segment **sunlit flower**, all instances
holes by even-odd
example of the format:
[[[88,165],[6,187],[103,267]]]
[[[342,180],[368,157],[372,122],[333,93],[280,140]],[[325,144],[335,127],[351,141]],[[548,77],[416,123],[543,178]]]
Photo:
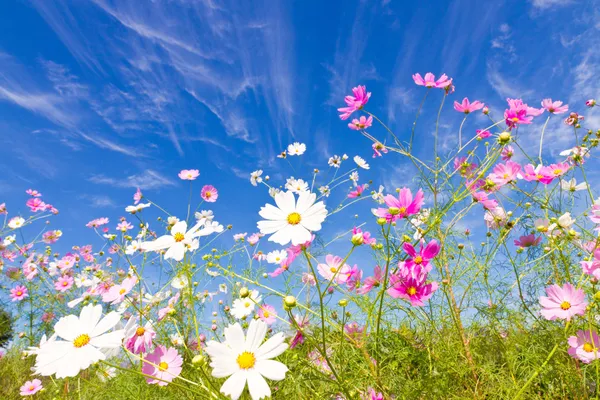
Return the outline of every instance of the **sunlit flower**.
[[[184,169],[179,172],[178,177],[183,180],[188,180],[192,181],[196,179],[199,175],[199,170],[195,169],[187,170]]]
[[[156,335],[156,333],[153,328],[152,321],[147,320],[144,326],[139,325],[139,321],[135,318],[131,317],[128,321],[124,329],[124,347],[128,350],[135,354],[147,353],[152,347],[152,342]]]
[[[102,300],[105,302],[109,302],[112,304],[116,304],[121,303],[133,288],[137,282],[137,278],[134,276],[125,278],[121,284],[113,285],[109,290],[102,294]]]
[[[547,98],[542,101],[541,104],[544,109],[553,114],[560,114],[564,113],[568,111],[568,105],[563,105],[563,101],[554,101],[553,103],[552,99]]]
[[[338,284],[345,284],[349,279],[352,271],[350,266],[347,264],[342,264],[344,260],[340,257],[329,254],[326,256],[325,263],[318,263],[317,269],[320,275],[325,279],[329,281],[333,281]]]
[[[234,317],[240,319],[249,316],[254,310],[256,305],[261,301],[262,297],[257,290],[252,290],[248,296],[244,298],[239,298],[235,300],[232,305],[230,313]]]
[[[600,339],[596,331],[584,330],[579,330],[576,336],[570,336],[568,339],[569,348],[568,353],[571,357],[576,358],[587,364],[599,358],[600,356]]]
[[[361,196],[367,186],[368,185],[364,184],[362,185],[357,185],[355,189],[349,192],[351,193],[348,194],[348,198],[356,198]]]
[[[299,194],[303,192],[307,192],[309,189],[308,183],[301,179],[296,179],[292,177],[292,178],[287,179],[285,187],[288,190],[296,194]]]
[[[418,73],[412,75],[413,81],[414,79],[415,84],[429,88],[445,88],[452,85],[452,79],[450,79],[443,73],[436,82],[435,77],[431,72],[426,73],[424,78]]]
[[[253,171],[250,175],[250,181],[253,186],[257,186],[257,184],[262,182],[263,180],[263,178],[261,176],[263,172],[262,170],[255,170],[257,171]]]
[[[385,203],[389,208],[379,208],[374,211],[375,215],[381,218],[385,218],[388,223],[396,221],[418,213],[424,202],[424,194],[420,188],[413,199],[411,190],[407,188],[400,189],[397,199],[392,195],[386,195],[384,198]]]
[[[501,153],[501,157],[503,161],[507,161],[511,159],[513,157],[514,153],[514,149],[512,146],[508,145],[503,148]]]
[[[285,245],[291,242],[294,245],[299,245],[311,239],[311,232],[319,231],[321,228],[321,224],[325,219],[327,215],[327,211],[323,202],[319,202],[315,203],[316,198],[316,194],[304,191],[300,193],[297,200],[292,192],[288,191],[279,193],[275,197],[276,207],[268,203],[260,210],[259,215],[266,220],[257,222],[258,229],[264,234],[272,234],[268,239],[281,245]]]
[[[203,201],[210,202],[216,202],[218,198],[218,192],[216,188],[214,186],[210,185],[204,185],[201,191],[201,198],[205,200]]]
[[[348,119],[353,112],[360,110],[365,106],[371,96],[371,92],[367,92],[365,86],[358,85],[360,86],[355,87],[352,89],[353,95],[345,96],[344,100],[348,107],[338,108],[338,110],[340,113],[340,119],[344,120]]]
[[[354,161],[357,165],[359,167],[367,170],[371,168],[370,167],[368,163],[362,158],[358,156],[355,156],[353,159]]]
[[[35,380],[28,381],[23,384],[20,388],[20,395],[23,396],[32,396],[43,388],[41,381],[38,379],[33,379]]]
[[[373,118],[374,117],[370,116],[368,118],[364,116],[360,116],[360,118],[358,119],[353,119],[352,122],[348,124],[348,128],[355,130],[364,130],[372,126]]]
[[[147,208],[151,206],[151,203],[139,203],[139,204],[128,206],[125,209],[126,212],[133,214],[135,214],[141,211],[145,208]]]
[[[438,288],[437,282],[427,283],[427,272],[418,265],[414,265],[409,268],[404,262],[400,262],[397,273],[390,276],[390,288],[386,291],[391,297],[404,299],[410,301],[412,306],[425,306],[424,302],[428,300]]]
[[[155,251],[167,249],[164,258],[167,259],[171,258],[177,261],[181,261],[185,253],[193,243],[196,238],[214,233],[215,229],[212,225],[206,224],[202,221],[199,222],[186,232],[188,224],[184,221],[179,221],[170,229],[170,234],[162,236],[151,242],[142,242],[139,247],[144,251]]]
[[[547,296],[540,296],[540,302],[542,309],[540,312],[543,317],[549,320],[561,319],[570,321],[573,316],[578,315],[584,315],[587,305],[585,298],[585,294],[582,289],[577,289],[569,283],[565,283],[562,288],[557,285],[552,285],[546,288]]]
[[[278,264],[282,262],[283,260],[287,258],[287,252],[284,250],[277,250],[271,252],[267,254],[267,259],[266,257],[267,262],[271,263],[272,264]]]
[[[306,149],[306,145],[303,143],[295,142],[287,146],[287,151],[290,156],[294,155],[299,156],[305,153]]]
[[[157,384],[160,386],[165,386],[179,375],[182,370],[183,360],[175,348],[168,348],[159,344],[152,353],[147,355],[144,359],[144,363],[142,369],[142,373],[155,377],[153,378],[147,378],[147,383],[152,384]]]
[[[409,258],[405,261],[406,267],[410,268],[414,265],[419,265],[427,272],[431,271],[432,266],[428,263],[436,257],[440,250],[440,246],[436,240],[432,240],[425,245],[425,240],[421,238],[420,243],[420,249],[418,253],[413,245],[409,242],[405,242],[402,247],[405,252],[409,255]]]
[[[538,245],[541,241],[542,237],[537,237],[533,234],[529,234],[531,235],[521,236],[518,240],[514,240],[514,245],[523,248],[533,247]]]
[[[468,98],[465,97],[462,101],[463,102],[459,103],[456,101],[454,103],[454,109],[457,111],[465,113],[463,114],[468,114],[474,111],[481,110],[484,106],[484,104],[479,101],[476,101],[470,102]]]
[[[284,379],[288,368],[280,362],[271,359],[283,353],[289,347],[284,341],[284,334],[280,332],[276,334],[263,343],[268,327],[265,323],[259,320],[251,320],[246,337],[242,328],[239,324],[229,325],[224,331],[225,339],[222,343],[212,340],[207,343],[205,350],[211,359],[210,365],[213,369],[212,376],[216,378],[230,377],[224,382],[220,390],[223,394],[230,396],[232,400],[239,399],[247,383],[249,393],[252,400],[257,400],[271,396],[271,391],[264,378],[278,381]]]
[[[575,178],[570,179],[572,180],[562,180],[560,183],[562,191],[563,190],[573,192],[584,190],[587,190],[588,186],[589,185],[585,182],[578,184]]]
[[[489,229],[498,229],[506,224],[508,217],[506,212],[503,207],[498,206],[494,208],[486,210],[485,215],[484,213],[484,218],[486,225]]]
[[[13,229],[17,229],[23,226],[25,222],[25,219],[21,217],[14,217],[9,220],[8,224],[7,224],[9,228]]]
[[[335,168],[340,168],[342,160],[341,159],[338,155],[333,155],[335,156],[330,157],[328,161],[328,165]]]
[[[10,291],[10,296],[12,300],[12,302],[23,300],[24,298],[29,296],[28,291],[28,289],[24,286],[20,285],[13,288]]]
[[[264,322],[268,325],[271,325],[276,322],[277,318],[277,313],[274,307],[270,305],[264,304],[266,305],[259,306],[258,315],[260,320]]]
[[[379,142],[375,142],[377,143],[373,143],[372,148],[374,153],[373,154],[373,158],[380,157],[382,157],[383,153],[388,153],[388,148],[387,150],[386,146]]]
[[[64,275],[60,277],[59,277],[57,281],[55,282],[54,286],[57,291],[61,292],[65,292],[69,290],[73,285],[74,281],[73,277],[72,277],[68,275]]]
[[[64,340],[49,341],[41,347],[37,353],[36,362],[34,368],[35,373],[45,376],[54,375],[58,378],[74,377],[82,370],[86,369],[91,365],[107,357],[102,350],[120,348],[124,334],[123,330],[108,331],[118,324],[121,318],[120,314],[113,311],[102,318],[102,305],[90,305],[82,308],[80,316],[70,315],[61,318],[54,327],[57,337]]]
[[[376,287],[380,286],[383,280],[383,273],[381,268],[378,264],[374,269],[374,276],[365,278],[363,282],[362,281],[362,286],[357,289],[357,293],[362,295],[366,294]]]

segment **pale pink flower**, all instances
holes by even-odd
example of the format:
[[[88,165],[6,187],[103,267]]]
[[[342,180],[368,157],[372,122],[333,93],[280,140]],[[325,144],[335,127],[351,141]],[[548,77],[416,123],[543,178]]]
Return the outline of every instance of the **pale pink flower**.
[[[57,291],[61,292],[65,292],[69,290],[73,285],[74,281],[73,277],[72,277],[68,275],[64,275],[60,277],[59,277],[57,281],[55,282],[54,286]]]
[[[100,218],[98,218],[91,221],[86,224],[86,227],[91,228],[95,228],[108,224],[109,220],[108,218],[104,217]]]
[[[277,313],[274,307],[266,304],[259,307],[258,314],[259,318],[268,325],[271,325],[276,322],[277,318]]]
[[[152,348],[152,342],[156,335],[156,333],[153,328],[151,321],[147,321],[143,327],[138,325],[137,320],[133,319],[129,324],[129,321],[125,329],[124,347],[135,354],[140,354],[145,353]]]
[[[133,225],[130,223],[126,221],[122,221],[117,225],[116,229],[124,233],[133,228]]]
[[[476,135],[478,139],[484,139],[488,138],[492,136],[491,132],[489,130],[485,130],[477,129],[476,131]]]
[[[345,96],[344,100],[348,106],[346,107],[338,108],[338,110],[341,114],[340,115],[340,119],[345,120],[349,118],[352,113],[363,108],[366,104],[371,96],[371,92],[367,92],[365,86],[358,85],[360,86],[355,87],[352,89],[353,95]]]
[[[509,183],[516,181],[519,174],[521,170],[521,166],[517,163],[508,160],[505,164],[500,163],[495,166],[492,172],[489,176],[489,179],[497,185],[499,186],[503,186]]]
[[[587,105],[585,106],[592,107],[596,106],[596,100],[594,99],[591,99],[587,100],[585,104]]]
[[[140,189],[141,188],[137,188],[137,189],[134,195],[133,194],[134,205],[136,205],[140,202],[143,197],[143,195]]]
[[[32,189],[27,189],[25,193],[33,197],[41,197],[42,195],[39,191]]]
[[[42,236],[42,241],[47,244],[51,244],[56,243],[62,234],[62,232],[57,230],[52,230],[54,231],[49,231],[45,232]]]
[[[489,108],[488,106],[484,106],[482,110],[482,112],[484,115],[488,115],[489,113]]]
[[[354,190],[350,191],[349,195],[348,193],[348,198],[356,198],[361,196],[364,191],[366,187],[366,184],[362,184],[364,185],[357,185]]]
[[[553,103],[552,99],[548,98],[542,101],[541,104],[543,108],[544,109],[553,114],[560,114],[564,113],[568,111],[568,105],[563,105],[563,101],[554,101]]]
[[[188,180],[192,181],[196,179],[199,175],[199,170],[195,169],[192,169],[188,170],[184,169],[179,172],[178,177],[183,180]]]
[[[338,284],[345,284],[348,280],[350,278],[351,270],[350,266],[346,264],[342,265],[343,260],[341,257],[330,254],[326,256],[326,263],[322,263],[318,264],[317,269],[320,275],[324,278],[329,281],[333,281]]]
[[[355,130],[364,130],[372,126],[373,119],[372,115],[367,118],[361,115],[359,119],[353,119],[351,123],[347,124],[349,128]]]
[[[373,153],[373,158],[380,157],[382,157],[383,153],[387,154],[388,153],[388,149],[381,143],[379,142],[375,142],[377,143],[373,143],[372,147],[374,154]]]
[[[462,99],[464,100],[460,103],[456,101],[454,103],[454,109],[457,111],[462,112],[466,114],[482,109],[485,105],[479,101],[475,101],[471,103],[467,97],[466,97]]]
[[[512,146],[508,145],[504,147],[501,153],[501,157],[503,161],[507,161],[511,159],[513,157],[514,153],[514,149]]]
[[[28,381],[23,384],[20,388],[20,395],[23,396],[31,396],[35,394],[43,388],[41,381],[38,379],[33,379],[35,380]]]
[[[538,245],[541,241],[541,236],[536,238],[535,234],[531,234],[529,235],[521,236],[518,240],[514,240],[514,245],[523,248],[533,247]]]
[[[374,276],[366,278],[363,282],[362,286],[357,289],[357,293],[362,295],[366,294],[371,291],[375,287],[379,287],[383,280],[383,275],[381,267],[377,265],[374,270]]]
[[[37,197],[33,197],[26,202],[26,206],[30,208],[31,212],[34,212],[45,211],[47,205],[41,199]]]
[[[0,215],[5,215],[9,212],[7,212],[6,204],[4,203],[0,203]]]
[[[472,173],[478,166],[476,163],[473,163],[469,162],[467,157],[462,156],[460,157],[456,157],[454,160],[454,170],[460,170],[460,175],[464,177],[470,176]]]
[[[132,277],[125,278],[121,284],[112,286],[107,292],[103,293],[102,298],[103,302],[111,302],[111,304],[116,304],[122,302],[125,298],[127,294],[129,294],[137,282],[137,278],[134,276]]]
[[[561,162],[563,163],[558,163],[552,164],[547,167],[548,171],[548,173],[555,177],[560,177],[562,176],[570,170],[571,166],[571,165],[565,162]]]
[[[160,345],[156,347],[153,353],[147,355],[144,360],[144,364],[141,371],[146,375],[152,376],[158,379],[147,378],[147,383],[152,384],[157,384],[160,386],[165,386],[181,373],[182,369],[183,360],[175,348],[167,348],[164,346]]]
[[[28,289],[24,286],[20,285],[10,290],[10,296],[12,300],[12,302],[23,300],[24,298],[29,296],[28,293]]]
[[[216,188],[214,186],[210,185],[206,185],[202,188],[201,193],[201,197],[207,202],[215,202],[218,198],[218,192]]]
[[[578,359],[587,364],[599,358],[600,350],[600,339],[596,331],[585,330],[579,330],[576,336],[570,336],[568,339],[568,343],[570,347],[568,350],[568,354],[572,357]]]
[[[579,122],[585,120],[584,116],[580,115],[579,114],[575,112],[571,112],[568,117],[564,120],[565,124],[566,124],[570,126],[577,126]]]
[[[316,285],[316,281],[314,276],[312,273],[306,272],[302,274],[301,281],[305,284],[307,284],[311,286],[315,286]]]
[[[426,73],[424,78],[418,73],[412,75],[413,81],[414,79],[415,84],[429,88],[445,88],[452,85],[452,79],[449,79],[444,73],[436,82],[435,77],[431,72]]]
[[[499,206],[487,210],[484,215],[484,219],[486,226],[490,229],[498,229],[506,224],[508,217],[504,208]]]
[[[584,315],[587,305],[585,298],[585,294],[582,289],[577,289],[569,283],[565,283],[562,288],[557,285],[553,285],[546,288],[547,296],[540,296],[540,302],[542,309],[540,312],[543,317],[549,320],[561,319],[570,321],[573,316],[578,315]]]

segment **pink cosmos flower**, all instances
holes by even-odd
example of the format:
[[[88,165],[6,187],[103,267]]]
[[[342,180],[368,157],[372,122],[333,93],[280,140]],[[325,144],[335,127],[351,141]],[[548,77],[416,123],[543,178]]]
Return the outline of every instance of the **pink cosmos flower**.
[[[514,153],[514,149],[512,146],[508,145],[504,147],[501,153],[501,157],[503,161],[507,161],[511,159],[513,157]]]
[[[277,313],[274,307],[266,304],[259,307],[258,314],[259,318],[268,325],[271,325],[276,322],[276,319]]]
[[[345,284],[348,280],[350,276],[351,270],[350,266],[346,264],[342,265],[343,260],[340,256],[326,255],[326,264],[320,263],[317,268],[320,275],[324,278],[329,281],[333,281],[338,284]]]
[[[484,215],[484,219],[486,226],[490,229],[498,229],[506,224],[508,217],[506,212],[503,207],[498,206],[494,208],[487,210]]]
[[[72,277],[68,275],[64,275],[60,277],[59,277],[57,281],[55,282],[54,286],[57,291],[61,292],[65,292],[69,290],[73,285],[74,281],[73,277]]]
[[[121,221],[116,227],[116,229],[124,233],[133,228],[133,225],[130,223],[126,221]]]
[[[390,277],[390,281],[391,287],[386,291],[392,298],[401,298],[410,301],[412,306],[425,306],[424,302],[428,300],[438,288],[437,282],[426,283],[428,274],[421,266],[415,265],[411,268],[407,267],[404,262],[400,262],[398,272]]]
[[[206,185],[202,188],[201,193],[201,197],[207,202],[215,202],[218,198],[218,192],[216,188],[214,186],[210,185]]]
[[[460,170],[460,175],[464,177],[469,176],[473,173],[473,171],[479,166],[475,163],[473,163],[469,162],[467,157],[462,156],[460,157],[456,157],[454,160],[454,170]]]
[[[9,212],[7,212],[6,204],[4,203],[0,203],[0,215],[5,215]]]
[[[351,291],[360,287],[361,281],[363,275],[363,271],[361,270],[355,265],[355,266],[351,267],[351,268],[348,275],[348,279],[346,283],[348,290]]]
[[[542,309],[540,312],[543,317],[549,320],[563,319],[569,321],[574,315],[584,315],[587,304],[585,300],[585,294],[582,289],[577,289],[569,283],[565,283],[562,288],[557,285],[553,285],[546,288],[546,292],[548,296],[540,296],[540,302]]]
[[[373,143],[372,147],[374,154],[373,153],[373,158],[380,157],[382,157],[383,153],[387,154],[388,153],[388,149],[381,143],[379,142],[375,142],[377,143]]]
[[[142,193],[140,189],[141,188],[137,188],[136,193],[133,195],[134,205],[136,205],[140,202],[143,197]]]
[[[159,309],[158,314],[159,318],[158,319],[159,322],[163,319],[169,314],[170,314],[175,311],[175,305],[178,301],[180,297],[180,292],[177,292],[174,296],[169,299],[167,306],[161,309]]]
[[[541,236],[536,238],[537,237],[533,234],[529,234],[531,235],[521,236],[518,240],[514,240],[514,245],[523,248],[533,247],[538,245],[541,241],[542,237]]]
[[[33,197],[41,197],[42,195],[39,191],[32,189],[27,189],[25,193]]]
[[[431,72],[426,73],[424,78],[418,73],[412,75],[413,81],[414,79],[415,84],[429,88],[446,88],[452,84],[452,79],[450,79],[443,73],[436,82],[435,77]]]
[[[374,270],[374,276],[366,278],[363,282],[362,286],[357,289],[357,293],[362,295],[366,294],[371,291],[375,287],[379,287],[383,280],[383,273],[381,268],[378,264]]]
[[[252,246],[253,246],[257,244],[261,237],[259,233],[255,233],[247,237],[247,242]]]
[[[365,327],[360,325],[356,322],[352,322],[352,323],[347,324],[344,326],[344,330],[346,334],[348,337],[347,339],[351,339],[354,341],[358,341],[362,340],[364,334],[365,328]]]
[[[179,172],[178,177],[183,180],[188,180],[192,181],[196,179],[199,175],[199,170],[195,169],[188,170],[184,169]]]
[[[40,198],[36,197],[30,199],[26,202],[26,206],[30,208],[31,212],[35,212],[44,211],[46,210],[46,203],[43,202]]]
[[[476,131],[476,135],[478,139],[484,139],[488,138],[492,136],[491,132],[489,130],[485,130],[477,129]]]
[[[296,253],[289,249],[286,250],[287,254],[287,257],[281,261],[279,266],[276,270],[271,273],[267,274],[271,277],[276,277],[280,275],[284,272],[288,270],[290,265],[295,259],[297,255]]]
[[[454,103],[454,109],[457,111],[462,112],[466,114],[482,109],[485,105],[479,101],[475,101],[471,103],[467,97],[464,97],[461,104],[456,101]]]
[[[109,219],[105,217],[101,217],[103,218],[98,218],[91,221],[86,224],[86,227],[91,228],[96,228],[105,225],[109,223]]]
[[[292,245],[287,249],[290,251],[295,255],[293,256],[297,256],[300,254],[306,249],[308,249],[316,237],[315,234],[312,234],[310,240],[306,241],[306,242],[299,245]]]
[[[425,246],[425,240],[421,238],[420,243],[420,249],[418,253],[415,249],[412,244],[405,242],[403,246],[404,251],[410,256],[405,262],[406,268],[411,268],[415,265],[421,266],[425,272],[431,271],[431,266],[428,262],[436,257],[440,250],[440,247],[436,240],[432,240]]]
[[[302,274],[301,281],[305,284],[312,286],[315,286],[316,284],[316,280],[313,274],[311,273],[306,272]]]
[[[32,396],[43,388],[41,381],[38,379],[33,379],[35,380],[28,381],[23,384],[24,385],[20,387],[20,395],[23,396]]]
[[[364,130],[372,126],[373,119],[371,115],[367,118],[361,115],[359,119],[353,119],[351,123],[347,124],[349,128],[355,130]]]
[[[360,85],[352,89],[353,96],[349,95],[345,96],[344,100],[348,106],[346,107],[338,108],[338,110],[341,114],[340,115],[340,119],[344,120],[348,119],[353,112],[360,110],[366,105],[368,101],[371,96],[371,92],[367,92],[365,85]]]
[[[484,106],[482,110],[482,112],[484,115],[488,115],[489,113],[489,108],[488,106]]]
[[[579,122],[584,120],[585,119],[584,116],[582,116],[575,112],[571,112],[568,117],[564,120],[565,124],[566,124],[570,126],[577,126]]]
[[[579,330],[576,336],[570,336],[568,339],[568,343],[570,347],[568,350],[568,354],[572,357],[578,359],[587,364],[599,358],[600,350],[600,339],[595,331],[585,330]]]
[[[348,194],[348,198],[356,198],[361,196],[366,186],[365,184],[361,185],[356,186],[355,190],[353,190]]]
[[[600,279],[600,262],[596,259],[595,259],[591,261],[580,261],[580,265],[582,266],[582,270],[584,274],[590,275],[596,278],[596,279]]]
[[[371,236],[370,232],[364,232],[358,227],[354,227],[352,233],[352,238],[351,240],[353,244],[357,245],[361,245],[363,244],[368,245],[372,245],[376,243],[376,239],[371,237]]]
[[[571,165],[565,162],[560,163],[552,164],[547,167],[548,171],[552,176],[556,177],[560,177],[570,170],[571,166]]]
[[[137,282],[137,278],[134,276],[132,277],[125,278],[121,284],[112,286],[107,292],[103,293],[102,298],[103,302],[111,302],[111,304],[116,304],[120,303],[124,300],[126,296],[133,288]]]
[[[596,106],[596,100],[594,99],[591,99],[587,100],[585,104],[587,105],[585,106],[592,107]]]
[[[597,224],[600,224],[600,200],[595,200],[591,208],[591,212],[589,216],[589,219],[593,222]]]
[[[517,163],[508,160],[505,164],[500,163],[495,166],[491,174],[489,175],[489,179],[497,185],[502,186],[512,182],[516,181],[519,174],[521,170],[521,166]]]
[[[45,232],[42,236],[42,241],[47,244],[52,244],[57,242],[60,237],[62,233],[61,232],[57,230],[52,230],[54,231],[49,231]]]
[[[541,104],[543,108],[544,109],[553,114],[560,114],[564,113],[568,111],[568,105],[563,105],[563,101],[554,101],[553,103],[552,99],[548,98],[542,101]]]
[[[175,348],[167,348],[164,346],[160,345],[156,347],[153,353],[147,355],[144,360],[144,364],[141,371],[146,375],[154,376],[157,379],[148,378],[146,383],[153,384],[157,384],[160,386],[165,386],[181,373],[182,369],[183,360]]]
[[[294,317],[294,321],[291,325],[295,328],[297,324],[297,329],[295,334],[290,343],[289,349],[292,349],[303,343],[304,343],[304,333],[309,325],[309,321],[308,316],[302,316],[297,313]]]
[[[20,285],[10,290],[10,296],[12,300],[12,302],[23,300],[24,298],[29,296],[28,293],[28,289],[24,286]]]
[[[507,98],[507,102],[510,108],[505,111],[504,115],[506,124],[509,128],[513,128],[520,124],[531,124],[533,117],[538,116],[544,111],[543,109],[539,110],[528,106],[527,104],[523,103],[521,99],[513,99]]]
[[[551,172],[548,167],[545,167],[541,164],[534,168],[532,164],[527,164],[523,169],[523,173],[519,175],[523,179],[527,181],[537,181],[543,184],[550,184],[554,178],[554,176]]]
[[[384,400],[384,398],[383,393],[379,392],[376,392],[376,390],[372,388],[369,388],[367,392],[362,397],[363,400]]]
[[[397,199],[391,195],[386,195],[384,198],[385,203],[389,208],[379,208],[375,210],[375,215],[382,218],[385,218],[388,223],[394,222],[399,219],[405,218],[411,215],[417,214],[424,202],[424,194],[420,188],[413,199],[411,190],[407,188],[402,188],[400,191]]]
[[[131,330],[131,334],[128,338],[127,335],[124,340],[124,344],[125,348],[135,354],[139,354],[146,353],[152,346],[152,342],[156,335],[156,333],[153,329],[151,321],[147,321],[144,326],[138,326],[135,330]]]

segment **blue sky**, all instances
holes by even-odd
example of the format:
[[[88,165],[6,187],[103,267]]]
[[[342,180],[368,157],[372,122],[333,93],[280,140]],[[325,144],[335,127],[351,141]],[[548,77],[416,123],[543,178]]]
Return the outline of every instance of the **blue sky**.
[[[288,176],[290,168],[275,156],[294,140],[307,143],[308,152],[295,166],[296,170],[325,169],[328,156],[336,154],[362,155],[373,167],[362,176],[389,187],[411,185],[412,170],[397,157],[372,160],[369,143],[338,119],[336,108],[343,105],[343,96],[356,84],[365,84],[373,94],[368,109],[390,122],[399,137],[407,139],[414,115],[424,91],[412,83],[411,73],[443,72],[454,78],[456,89],[450,100],[480,99],[500,114],[506,97],[521,97],[534,106],[545,97],[563,100],[585,114],[584,100],[600,96],[600,9],[598,1],[432,1],[422,2],[386,1],[269,1],[259,2],[178,0],[166,1],[87,1],[9,1],[0,16],[0,201],[17,210],[26,201],[25,188],[35,188],[62,211],[52,224],[63,230],[68,244],[85,244],[93,235],[82,226],[93,217],[110,216],[112,226],[138,186],[150,197],[176,214],[184,212],[189,188],[176,177],[181,168],[198,168],[201,172],[200,183],[217,185],[221,196],[214,209],[219,221],[234,224],[234,231],[254,232],[259,206],[270,200],[266,192],[249,186],[248,174],[259,167],[274,178]],[[441,93],[435,93],[425,106],[417,133],[416,154],[427,158]],[[447,105],[441,129],[443,149],[454,147],[461,116]],[[573,145],[558,117],[547,133],[549,154]],[[471,132],[478,128],[475,116],[465,127]],[[376,136],[383,137],[382,130],[372,130]]]

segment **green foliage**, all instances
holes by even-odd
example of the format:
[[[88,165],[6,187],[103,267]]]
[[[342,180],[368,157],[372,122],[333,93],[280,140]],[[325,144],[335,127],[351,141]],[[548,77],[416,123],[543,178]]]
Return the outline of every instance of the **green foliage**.
[[[13,335],[13,324],[14,322],[12,316],[4,309],[0,308],[0,347],[5,347],[11,339]]]

